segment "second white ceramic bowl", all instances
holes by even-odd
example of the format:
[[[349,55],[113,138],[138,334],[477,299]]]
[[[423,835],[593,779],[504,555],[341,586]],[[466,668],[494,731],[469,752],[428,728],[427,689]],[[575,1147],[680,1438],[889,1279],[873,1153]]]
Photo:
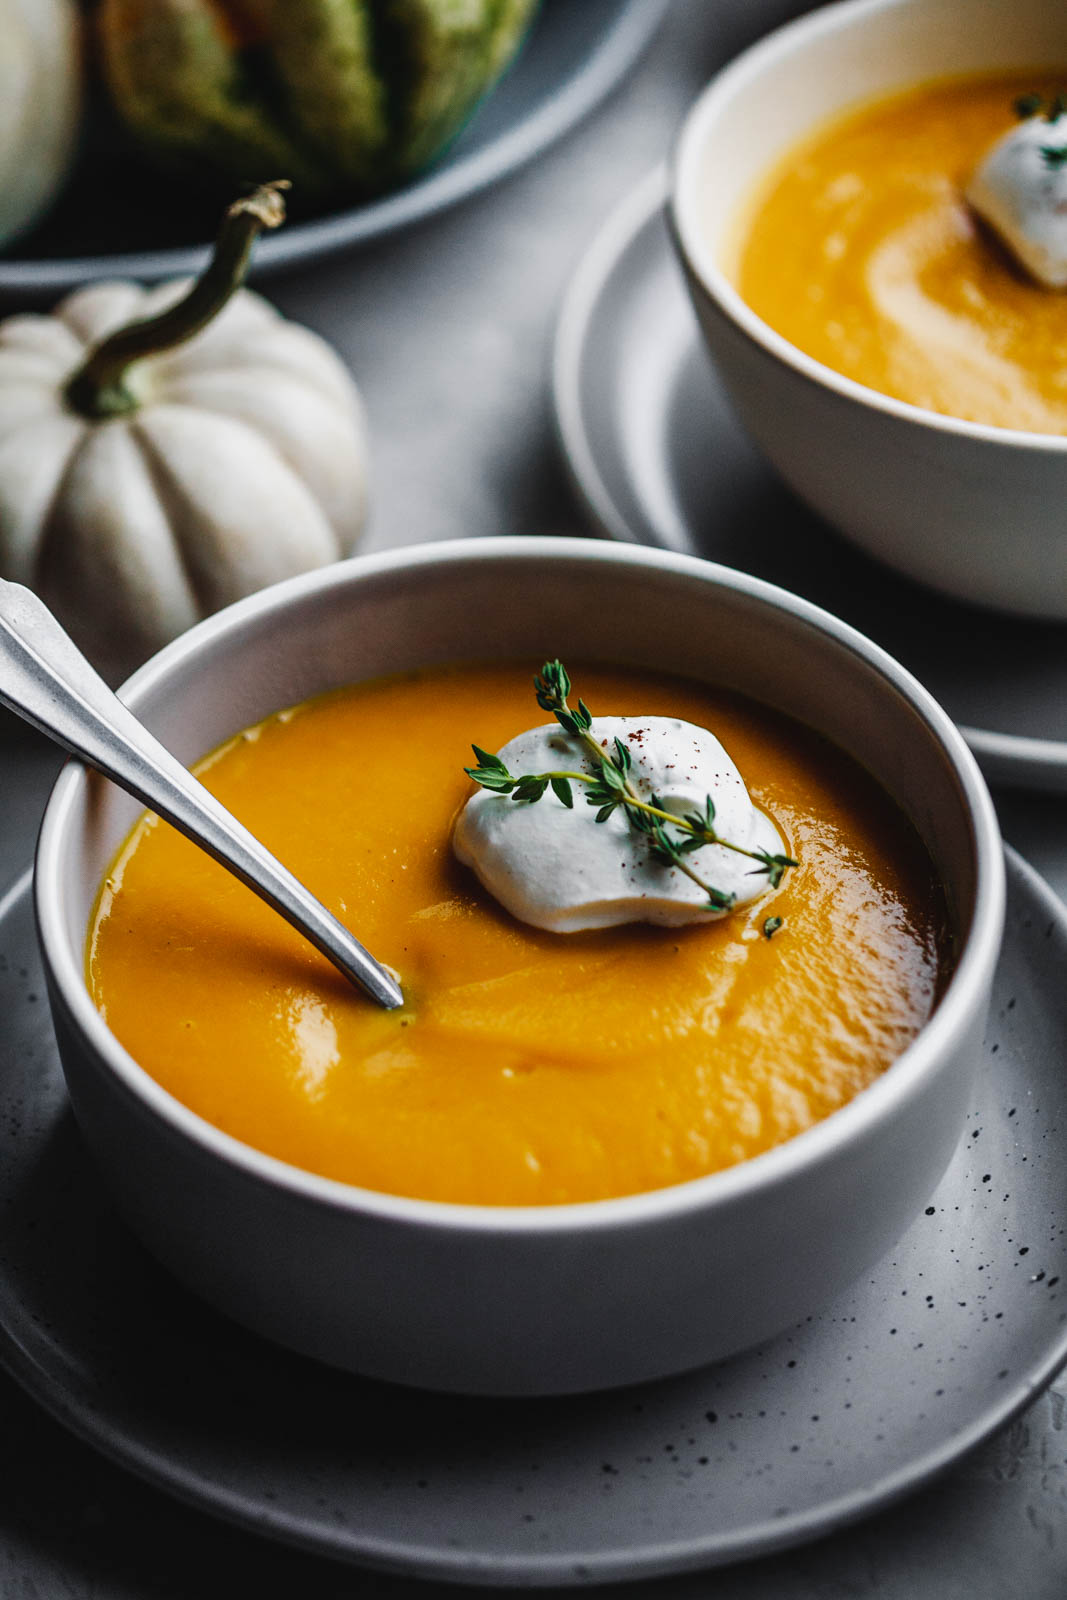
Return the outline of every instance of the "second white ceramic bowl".
[[[922,688],[878,648],[816,608],[754,579],[689,558],[580,540],[510,539],[427,546],[359,559],[291,580],[212,617],[161,653],[132,679],[124,697],[155,733],[187,763],[276,709],[353,680],[474,656],[539,664],[545,657],[595,655],[739,689],[819,730],[865,765],[912,819],[940,872],[959,937],[959,962],[933,1017],[901,1059],[845,1108],[790,1142],[732,1169],[661,1191],[596,1203],[519,1209],[440,1204],[362,1190],[298,1170],[224,1135],[172,1098],[123,1050],[92,1003],[85,981],[85,938],[98,886],[139,809],[133,801],[72,763],[60,778],[44,819],[37,862],[36,907],[57,1036],[77,1120],[126,1217],[162,1261],[206,1299],[250,1327],[302,1352],[371,1376],[465,1392],[530,1394],[610,1387],[688,1369],[756,1342],[825,1303],[893,1244],[936,1185],[963,1128],[1003,922],[1003,868],[997,825],[986,788],[958,731]]]
[[[704,334],[738,413],[767,456],[794,490],[833,525],[872,554],[918,580],[965,601],[1020,614],[1067,619],[1067,438],[990,427],[945,417],[884,396],[834,372],[788,343],[746,306],[723,268],[741,209],[761,180],[787,152],[829,119],[876,97],[945,75],[1067,65],[1067,8],[1039,0],[847,0],[805,16],[761,41],[718,76],[693,107],[676,148],[671,207],[672,228]]]

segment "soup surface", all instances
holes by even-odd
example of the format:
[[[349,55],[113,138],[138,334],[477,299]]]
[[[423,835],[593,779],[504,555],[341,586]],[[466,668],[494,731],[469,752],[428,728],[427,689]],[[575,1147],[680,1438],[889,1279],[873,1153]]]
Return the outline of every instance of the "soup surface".
[[[198,767],[203,780],[403,981],[408,1009],[386,1014],[361,996],[264,904],[170,828],[150,816],[137,824],[102,889],[87,951],[90,987],[113,1032],[153,1077],[198,1114],[252,1146],[319,1174],[409,1196],[488,1204],[561,1203],[655,1189],[726,1167],[778,1144],[840,1107],[888,1066],[921,1027],[935,1001],[946,918],[929,860],[909,824],[867,775],[816,735],[751,703],[672,678],[570,663],[576,687],[596,715],[676,715],[715,731],[799,861],[775,891],[721,921],[677,930],[634,925],[586,934],[548,934],[511,919],[451,856],[450,824],[472,788],[463,773],[472,740],[491,750],[545,718],[533,702],[528,664],[459,667],[380,680],[309,701],[237,736]],[[771,915],[783,921],[770,938],[763,927]]]
[[[965,420],[1046,433],[1067,434],[1067,297],[1034,284],[971,213],[962,195],[966,181],[990,144],[1014,124],[1013,100],[1026,92],[1054,90],[1044,74],[987,76],[934,82],[869,106],[825,128],[777,167],[746,212],[734,278],[741,296],[763,320],[802,351],[844,375],[889,396]]]

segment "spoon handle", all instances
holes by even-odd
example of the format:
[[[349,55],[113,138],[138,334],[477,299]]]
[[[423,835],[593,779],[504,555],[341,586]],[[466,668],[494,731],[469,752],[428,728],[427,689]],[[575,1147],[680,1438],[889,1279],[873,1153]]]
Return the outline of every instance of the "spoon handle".
[[[327,909],[155,739],[104,683],[40,599],[24,586],[0,580],[0,702],[110,779],[201,847],[280,913],[349,979],[389,1010],[403,1005],[399,983]]]

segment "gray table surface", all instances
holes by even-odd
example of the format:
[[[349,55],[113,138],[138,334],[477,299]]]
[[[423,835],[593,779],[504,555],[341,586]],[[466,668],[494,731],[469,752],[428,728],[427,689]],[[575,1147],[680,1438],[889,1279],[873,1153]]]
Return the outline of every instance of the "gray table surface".
[[[271,283],[279,308],[332,339],[361,381],[371,419],[377,494],[367,548],[460,536],[585,532],[554,442],[546,386],[549,344],[560,297],[586,245],[615,203],[664,155],[686,106],[719,63],[800,6],[787,0],[675,0],[664,28],[636,73],[583,127],[529,169],[486,195],[366,252]],[[367,1574],[272,1547],[179,1506],[94,1456],[0,1375],[0,1596],[116,1600],[245,1594],[337,1600],[342,1596],[416,1597],[461,1592]],[[669,1600],[728,1597],[734,1600],[1062,1600],[1067,1591],[1067,1380],[1062,1379],[1017,1421],[929,1489],[849,1531],[792,1553],[740,1567],[641,1586],[641,1593]],[[0,885],[28,863],[41,810],[59,762],[42,740],[0,713]],[[1005,835],[1067,899],[1067,799],[1002,793],[997,799]]]

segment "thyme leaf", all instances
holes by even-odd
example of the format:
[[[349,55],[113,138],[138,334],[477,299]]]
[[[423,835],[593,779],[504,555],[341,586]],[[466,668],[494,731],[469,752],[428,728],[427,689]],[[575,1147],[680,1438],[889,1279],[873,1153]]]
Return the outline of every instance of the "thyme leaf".
[[[573,796],[570,779],[561,777],[552,777],[550,781],[553,791],[557,797],[566,808],[573,809]]]
[[[1027,120],[1040,112],[1043,105],[1043,98],[1039,93],[1031,92],[1018,96],[1013,102],[1012,108],[1018,120]]]

